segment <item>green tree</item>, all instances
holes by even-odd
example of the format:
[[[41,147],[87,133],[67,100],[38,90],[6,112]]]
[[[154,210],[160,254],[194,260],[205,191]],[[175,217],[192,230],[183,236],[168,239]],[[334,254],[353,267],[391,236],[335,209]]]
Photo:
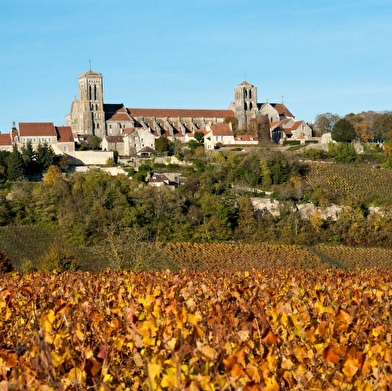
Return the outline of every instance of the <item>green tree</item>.
[[[339,119],[334,125],[331,133],[332,139],[338,142],[342,142],[346,143],[350,142],[355,139],[356,135],[355,129],[353,125],[346,119]]]
[[[24,179],[26,174],[25,172],[25,168],[22,157],[21,153],[18,150],[17,144],[13,144],[13,149],[7,160],[7,172],[8,180],[12,181],[16,181]]]
[[[353,144],[337,143],[338,144],[333,143],[329,143],[328,148],[328,155],[336,161],[334,162],[341,163],[351,163],[356,161],[357,155],[355,148]]]
[[[161,153],[165,152],[169,152],[171,153],[174,151],[175,147],[174,143],[171,142],[168,138],[164,136],[160,136],[159,138],[155,140],[155,148],[157,152]]]
[[[22,156],[23,161],[25,166],[26,172],[27,175],[36,173],[37,169],[36,159],[37,157],[36,153],[33,148],[32,142],[30,140],[24,145],[23,145],[21,150]]]
[[[257,119],[257,134],[258,140],[260,145],[264,145],[269,143],[271,142],[270,127],[270,123],[268,119],[268,116],[262,116]]]
[[[37,164],[39,168],[39,172],[47,171],[48,168],[53,164],[55,159],[55,155],[54,151],[52,147],[46,143],[41,144],[41,143],[37,146],[36,157]]]
[[[196,131],[194,134],[194,138],[200,143],[201,143],[204,137],[204,136],[203,132]]]

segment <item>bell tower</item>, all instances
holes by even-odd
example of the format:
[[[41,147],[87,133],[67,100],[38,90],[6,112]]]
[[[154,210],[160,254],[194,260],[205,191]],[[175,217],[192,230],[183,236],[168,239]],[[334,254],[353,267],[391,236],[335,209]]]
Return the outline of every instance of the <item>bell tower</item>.
[[[248,127],[249,120],[252,118],[256,118],[257,109],[257,88],[246,81],[245,81],[240,84],[234,89],[234,105],[231,106],[238,120],[238,127],[243,129]]]
[[[92,134],[101,138],[105,135],[105,118],[103,98],[103,77],[101,73],[97,73],[91,70],[91,67],[90,70],[79,76],[78,80],[79,86],[79,126],[78,133]]]

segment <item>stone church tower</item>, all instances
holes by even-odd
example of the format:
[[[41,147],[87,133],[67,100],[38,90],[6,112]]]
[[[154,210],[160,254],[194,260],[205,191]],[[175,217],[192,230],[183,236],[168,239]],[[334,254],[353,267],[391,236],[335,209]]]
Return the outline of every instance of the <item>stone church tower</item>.
[[[234,102],[231,103],[229,109],[233,111],[235,116],[238,120],[238,128],[243,129],[247,127],[251,118],[256,118],[258,109],[257,102],[257,88],[246,81],[245,81],[240,84],[234,89]]]
[[[70,113],[66,118],[67,125],[72,127],[72,131],[76,134],[91,134],[102,138],[105,134],[105,117],[103,97],[103,77],[101,73],[93,72],[91,69],[78,77],[79,88],[79,99],[75,99],[72,104]]]

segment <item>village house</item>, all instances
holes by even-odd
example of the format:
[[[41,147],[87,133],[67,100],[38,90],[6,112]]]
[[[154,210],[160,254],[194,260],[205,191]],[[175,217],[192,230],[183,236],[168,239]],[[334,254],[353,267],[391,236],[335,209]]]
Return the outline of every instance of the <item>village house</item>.
[[[300,120],[297,121],[292,118],[278,121],[270,123],[270,136],[272,141],[278,142],[283,141],[288,139],[293,140],[299,140],[304,143],[306,139],[307,140],[311,139],[312,135],[312,130],[308,124],[304,121]]]
[[[71,128],[68,126],[56,126],[51,122],[31,122],[27,123],[19,123],[17,127],[13,126],[8,134],[0,134],[0,149],[11,151],[14,143],[17,145],[19,150],[30,141],[34,149],[37,149],[38,145],[46,143],[47,145],[51,146],[56,154],[73,154],[75,151],[75,143]]]

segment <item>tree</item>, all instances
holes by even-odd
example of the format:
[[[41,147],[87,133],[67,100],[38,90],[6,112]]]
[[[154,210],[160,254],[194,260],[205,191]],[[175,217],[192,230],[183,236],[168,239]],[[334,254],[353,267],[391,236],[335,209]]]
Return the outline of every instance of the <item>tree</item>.
[[[200,143],[201,143],[204,137],[204,136],[203,132],[196,131],[195,133],[194,131],[194,138]]]
[[[227,117],[225,118],[224,119],[224,123],[231,123],[232,125],[232,129],[235,134],[238,130],[238,119],[234,117]]]
[[[381,140],[392,139],[392,112],[386,112],[382,113],[378,113],[374,121],[372,130],[376,139]]]
[[[13,181],[17,181],[25,178],[25,168],[22,157],[21,153],[18,151],[18,147],[14,143],[12,152],[9,156],[7,160],[7,172],[8,180]]]
[[[168,138],[164,136],[160,136],[159,138],[155,140],[155,147],[156,151],[160,153],[167,152],[172,152],[174,149],[174,145]]]
[[[332,139],[338,142],[342,142],[346,143],[350,142],[355,139],[356,135],[356,133],[353,125],[346,119],[339,119],[334,125],[331,133]]]
[[[316,132],[320,135],[324,133],[331,132],[335,124],[340,118],[337,114],[333,114],[328,112],[328,113],[321,114],[317,115],[315,120],[314,127]]]
[[[259,144],[265,144],[270,142],[271,141],[270,130],[270,124],[267,116],[262,116],[257,119],[257,133]]]
[[[102,142],[102,139],[100,137],[96,136],[93,136],[88,139],[88,147],[93,150],[99,150]]]
[[[368,142],[374,139],[374,133],[372,132],[370,127],[368,123],[364,120],[360,121],[362,122],[358,122],[355,126],[356,136],[356,138],[363,142]]]
[[[21,151],[22,149],[22,158],[26,169],[26,173],[27,175],[35,173],[37,171],[37,167],[36,160],[37,156],[36,153],[33,148],[32,142],[29,139],[26,144],[22,146]]]
[[[357,156],[355,148],[353,144],[339,143],[335,144],[333,143],[329,143],[328,148],[328,155],[334,159],[336,163],[350,163],[355,162]]]
[[[47,172],[43,178],[43,183],[47,186],[53,186],[57,183],[56,182],[62,179],[62,174],[61,170],[58,166],[52,165],[48,168]]]
[[[36,158],[37,164],[39,168],[39,172],[42,172],[47,170],[54,162],[55,158],[55,154],[52,147],[46,143],[43,143],[38,145],[36,153]]]

